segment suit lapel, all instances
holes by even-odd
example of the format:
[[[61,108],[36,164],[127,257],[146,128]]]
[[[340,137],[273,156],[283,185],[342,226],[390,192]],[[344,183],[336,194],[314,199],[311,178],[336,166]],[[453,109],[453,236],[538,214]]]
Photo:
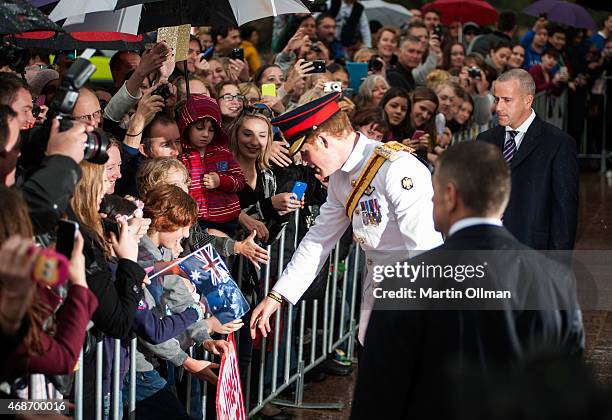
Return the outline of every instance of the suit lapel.
[[[494,144],[499,147],[499,149],[503,152],[504,145],[505,139],[505,128],[499,125],[494,128],[495,131],[493,136]]]
[[[510,163],[510,168],[513,169],[519,165],[525,158],[531,154],[536,147],[540,144],[538,137],[540,136],[542,123],[540,118],[537,115],[534,120],[526,132],[524,137],[516,154]]]

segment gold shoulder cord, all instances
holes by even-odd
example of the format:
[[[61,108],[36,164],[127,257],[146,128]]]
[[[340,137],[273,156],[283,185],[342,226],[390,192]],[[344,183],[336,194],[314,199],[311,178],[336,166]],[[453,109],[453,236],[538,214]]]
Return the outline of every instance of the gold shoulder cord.
[[[398,158],[398,152],[406,151],[412,154],[415,150],[396,141],[392,141],[377,146],[364,168],[360,174],[358,179],[349,194],[345,203],[346,215],[351,221],[356,207],[360,199],[371,183],[380,168],[386,160],[393,161]]]

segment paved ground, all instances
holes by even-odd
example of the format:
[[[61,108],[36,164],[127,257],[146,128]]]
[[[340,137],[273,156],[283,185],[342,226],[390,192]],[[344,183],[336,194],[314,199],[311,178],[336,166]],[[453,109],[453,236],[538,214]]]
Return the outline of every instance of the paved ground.
[[[595,250],[612,249],[612,185],[607,184],[605,178],[601,178],[597,173],[590,172],[581,174],[580,209],[576,249],[589,250]],[[593,368],[598,379],[603,383],[612,383],[612,312],[590,312],[584,313],[584,319],[587,336],[586,360]],[[351,399],[355,384],[355,370],[350,376],[342,377],[336,377],[328,376],[326,380],[320,383],[313,384],[312,388],[304,392],[304,398],[306,402],[334,402],[341,401],[345,403],[345,408],[341,411],[307,410],[291,410],[295,415],[295,419],[303,420],[344,419],[349,416]]]

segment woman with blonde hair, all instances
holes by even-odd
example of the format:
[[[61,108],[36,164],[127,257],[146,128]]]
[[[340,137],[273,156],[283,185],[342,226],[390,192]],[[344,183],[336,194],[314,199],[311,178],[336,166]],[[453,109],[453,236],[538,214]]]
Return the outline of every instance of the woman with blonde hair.
[[[104,166],[82,161],[80,165],[82,176],[75,189],[68,212],[69,219],[79,224],[79,228],[84,240],[83,253],[85,257],[86,279],[89,288],[98,299],[99,305],[92,317],[93,330],[112,338],[125,339],[129,338],[137,308],[142,295],[142,285],[145,278],[145,271],[136,263],[138,255],[138,236],[129,232],[126,218],[118,218],[120,236],[111,233],[111,245],[105,240],[101,216],[98,211],[105,192],[108,188],[108,182],[104,174]],[[95,395],[95,381],[85,381],[83,393],[84,409],[84,418],[94,417]],[[93,351],[86,351],[83,360],[84,375],[91,378],[95,376],[95,357]],[[110,264],[116,265],[114,279]],[[116,263],[111,261],[112,253],[117,258]]]
[[[248,108],[238,119],[231,130],[229,145],[245,176],[247,186],[238,194],[242,210],[239,220],[241,227],[249,233],[255,230],[258,238],[264,242],[269,242],[269,230],[264,221],[284,222],[283,216],[295,210],[301,206],[301,202],[290,193],[284,193],[276,194],[276,179],[270,168],[269,159],[272,146],[272,126],[269,119],[264,113],[267,108],[261,107]]]

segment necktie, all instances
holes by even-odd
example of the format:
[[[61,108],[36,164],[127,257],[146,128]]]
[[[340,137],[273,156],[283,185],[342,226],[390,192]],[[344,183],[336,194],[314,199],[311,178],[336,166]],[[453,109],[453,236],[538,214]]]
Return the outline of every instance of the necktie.
[[[516,145],[515,138],[519,131],[507,131],[507,137],[504,143],[503,152],[503,156],[505,160],[509,163],[515,155],[517,150]]]

